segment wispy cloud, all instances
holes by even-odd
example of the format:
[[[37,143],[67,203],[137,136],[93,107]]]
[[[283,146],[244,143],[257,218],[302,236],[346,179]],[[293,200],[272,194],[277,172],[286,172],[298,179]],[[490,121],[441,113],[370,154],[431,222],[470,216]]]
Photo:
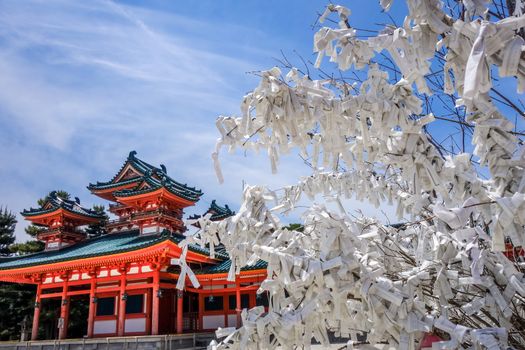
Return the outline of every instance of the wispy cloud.
[[[56,1],[5,1],[0,4],[0,134],[1,159],[0,179],[4,185],[0,190],[1,203],[15,212],[34,204],[38,197],[55,188],[64,188],[82,196],[88,204],[98,199],[88,196],[84,187],[88,182],[109,178],[131,149],[137,149],[143,157],[154,162],[167,164],[174,176],[199,181],[198,185],[204,188],[217,185],[211,171],[209,156],[215,138],[213,120],[218,112],[235,112],[246,85],[244,72],[258,68],[257,57],[261,52],[259,48],[241,59],[221,50],[221,46],[205,36],[206,30],[214,30],[210,23],[195,21],[176,15],[104,1],[82,2]],[[221,31],[232,33],[228,39],[234,43],[235,30],[223,25]],[[204,134],[212,136],[209,142],[202,142]],[[189,171],[198,171],[201,176],[194,177]],[[24,225],[20,224],[17,232],[21,232]]]
[[[89,181],[108,180],[118,168],[130,150],[136,149],[141,157],[154,163],[165,163],[172,177],[204,189],[205,196],[198,206],[190,211],[202,212],[212,199],[230,203],[234,208],[240,201],[242,180],[249,184],[264,183],[276,188],[296,181],[304,170],[299,159],[291,156],[283,164],[279,175],[271,177],[267,160],[263,157],[246,158],[241,155],[223,155],[226,182],[222,187],[217,184],[209,156],[215,142],[214,118],[219,114],[236,113],[243,94],[256,84],[256,79],[245,74],[249,71],[266,68],[278,45],[276,37],[266,37],[262,30],[224,22],[219,19],[201,20],[149,8],[132,6],[110,1],[31,0],[27,1],[5,0],[0,3],[0,170],[0,203],[17,212],[32,205],[49,190],[62,188],[76,194],[88,205],[102,201],[89,195],[85,187]],[[21,240],[24,224],[18,224],[17,233]],[[271,42],[273,46],[270,52],[262,42]]]

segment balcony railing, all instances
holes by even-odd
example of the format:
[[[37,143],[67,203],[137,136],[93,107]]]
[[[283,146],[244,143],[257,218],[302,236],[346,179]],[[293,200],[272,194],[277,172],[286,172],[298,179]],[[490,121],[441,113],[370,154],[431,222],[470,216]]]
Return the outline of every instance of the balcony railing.
[[[200,329],[199,324],[199,317],[197,312],[187,312],[183,313],[183,331],[194,331]]]
[[[109,211],[112,212],[116,210],[127,208],[128,206],[123,204],[117,203],[119,204],[109,204]]]
[[[113,227],[129,224],[131,224],[131,222],[128,217],[124,219],[118,219],[110,220],[106,222],[106,227],[110,228]]]
[[[38,232],[38,236],[47,236],[56,234],[81,235],[85,235],[85,231],[75,228],[70,228],[61,227],[57,228],[51,228],[53,229],[47,228],[43,229]]]
[[[175,211],[159,208],[155,210],[137,212],[131,214],[131,219],[134,220],[147,217],[163,215],[161,216],[167,216],[180,221],[181,219],[181,214]]]

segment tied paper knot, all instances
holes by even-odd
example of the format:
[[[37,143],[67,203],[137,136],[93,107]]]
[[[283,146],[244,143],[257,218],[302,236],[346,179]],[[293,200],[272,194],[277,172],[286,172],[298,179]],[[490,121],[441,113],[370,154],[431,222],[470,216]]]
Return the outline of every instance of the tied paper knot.
[[[180,265],[180,273],[177,281],[176,288],[183,291],[185,284],[186,280],[186,276],[188,276],[194,288],[199,288],[200,284],[191,268],[188,265],[186,261],[186,256],[188,249],[188,245],[183,246],[182,253],[180,258],[171,259],[171,265]]]
[[[498,198],[496,201],[499,209],[496,215],[492,229],[493,235],[492,240],[493,246],[493,250],[498,251],[506,251],[505,241],[505,237],[509,237],[514,246],[524,246],[523,237],[523,227],[525,224],[525,194],[521,193],[516,193],[511,197]]]
[[[434,205],[433,212],[436,217],[447,224],[451,229],[458,229],[464,227],[469,219],[470,216],[475,209],[474,206],[479,204],[479,200],[471,197],[463,203],[463,206],[458,208],[447,208],[437,204]]]

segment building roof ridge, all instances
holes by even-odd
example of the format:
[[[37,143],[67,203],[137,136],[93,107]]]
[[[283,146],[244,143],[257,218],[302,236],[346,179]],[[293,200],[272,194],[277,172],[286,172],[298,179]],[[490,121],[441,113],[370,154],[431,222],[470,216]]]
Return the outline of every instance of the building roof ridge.
[[[142,180],[152,179],[156,182],[162,183],[161,179],[165,179],[166,187],[172,190],[174,194],[180,193],[184,194],[188,197],[192,197],[197,199],[203,194],[202,190],[187,185],[177,181],[168,175],[166,167],[162,164],[158,167],[152,165],[137,157],[137,152],[133,150],[129,154],[127,158],[116,174],[112,178],[111,180],[104,182],[88,183],[90,184],[86,187],[91,190],[96,189],[109,188],[131,183]],[[116,180],[122,173],[128,164],[139,172],[139,176],[134,177],[116,182]],[[131,193],[130,189],[126,192],[122,192],[121,194]],[[157,176],[160,179],[156,179],[153,175]]]
[[[56,191],[52,191],[46,198],[45,202],[43,204],[40,208],[32,208],[31,206],[29,210],[25,209],[20,213],[24,216],[32,216],[50,213],[57,210],[57,209],[61,208],[73,213],[102,219],[105,216],[91,209],[81,206],[80,201],[76,196],[74,201],[72,200],[59,197]],[[48,203],[51,205],[51,208],[45,209]]]
[[[194,214],[187,219],[194,220],[201,218],[204,215],[210,213],[212,214],[210,218],[211,221],[221,220],[231,216],[235,215],[235,211],[232,211],[226,203],[223,208],[217,204],[215,199],[213,199],[209,207],[206,212],[202,215]]]

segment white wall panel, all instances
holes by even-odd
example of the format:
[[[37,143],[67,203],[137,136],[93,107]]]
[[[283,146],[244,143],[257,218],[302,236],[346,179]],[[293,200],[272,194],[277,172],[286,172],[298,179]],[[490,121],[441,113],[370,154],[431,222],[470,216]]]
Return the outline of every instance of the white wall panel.
[[[125,322],[125,333],[140,332],[145,332],[146,330],[146,318],[135,318],[131,319],[126,319]]]
[[[215,329],[219,327],[225,327],[224,321],[225,321],[224,315],[210,315],[206,316],[203,316],[203,328],[206,329]]]
[[[228,327],[237,327],[237,315],[235,314],[229,314],[228,317]]]
[[[105,334],[116,333],[117,329],[117,320],[98,320],[94,321],[94,334]]]

